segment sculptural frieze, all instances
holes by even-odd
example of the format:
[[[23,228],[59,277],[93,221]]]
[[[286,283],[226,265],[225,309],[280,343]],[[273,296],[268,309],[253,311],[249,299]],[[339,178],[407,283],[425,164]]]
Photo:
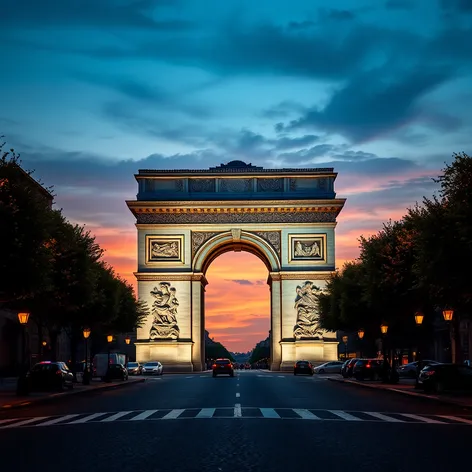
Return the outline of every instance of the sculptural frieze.
[[[248,192],[252,190],[252,179],[221,179],[220,181],[219,188],[221,192],[235,193],[238,192]]]
[[[216,183],[215,179],[205,179],[201,178],[203,179],[189,179],[189,188],[190,192],[215,192],[216,188]]]
[[[291,251],[291,261],[321,261],[325,260],[325,250],[326,234],[320,235],[289,235]]]
[[[146,263],[172,262],[176,262],[178,261],[183,262],[182,257],[182,253],[183,235],[168,236],[156,235],[146,235],[146,244],[147,250]]]
[[[174,241],[170,242],[162,242],[164,243],[152,242],[151,245],[151,258],[157,258],[162,257],[166,258],[173,257],[178,257],[179,253],[178,248],[178,243]]]
[[[297,312],[297,317],[293,332],[294,337],[298,340],[303,339],[323,339],[323,332],[319,325],[319,295],[323,292],[320,288],[316,286],[311,281],[307,281],[302,285],[297,286],[296,291],[295,305],[294,306]]]
[[[282,178],[270,179],[263,179],[259,178],[258,180],[257,178],[257,190],[260,192],[282,192],[284,187],[284,179]]]
[[[158,286],[153,289],[150,293],[154,299],[151,309],[151,314],[153,318],[152,324],[149,335],[149,340],[166,339],[178,339],[180,331],[177,321],[177,312],[179,304],[176,294],[176,289],[168,282],[160,282]]]

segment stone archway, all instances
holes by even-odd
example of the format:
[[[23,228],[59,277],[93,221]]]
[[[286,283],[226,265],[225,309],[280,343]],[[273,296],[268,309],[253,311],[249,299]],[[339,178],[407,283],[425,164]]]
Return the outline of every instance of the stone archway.
[[[316,362],[337,359],[337,343],[334,335],[320,331],[317,326],[317,295],[334,269],[334,233],[336,218],[346,200],[335,198],[333,169],[265,169],[234,160],[228,164],[205,170],[140,171],[136,176],[139,184],[138,199],[126,203],[137,219],[138,239],[138,296],[149,304],[149,318],[137,332],[136,353],[137,361],[160,360],[168,371],[198,371],[204,369],[204,313],[205,273],[212,261],[224,252],[245,250],[258,256],[267,266],[271,301],[271,370],[291,369],[295,360],[303,358]]]

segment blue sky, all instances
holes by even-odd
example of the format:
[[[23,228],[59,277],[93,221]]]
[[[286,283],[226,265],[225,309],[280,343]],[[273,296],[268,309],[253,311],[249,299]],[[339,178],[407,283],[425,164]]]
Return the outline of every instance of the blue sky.
[[[71,220],[86,224],[106,249],[110,262],[129,279],[135,267],[135,224],[123,201],[136,195],[136,184],[132,176],[139,168],[205,168],[238,159],[268,168],[334,166],[338,172],[337,195],[349,198],[338,227],[338,262],[357,256],[357,236],[377,231],[384,220],[401,217],[406,208],[437,189],[432,180],[455,151],[471,153],[472,119],[472,2],[468,0],[345,0],[325,2],[316,0],[199,0],[3,0],[0,18],[0,41],[2,48],[0,134],[21,153],[25,167],[36,170],[35,176],[56,189],[57,203]]]

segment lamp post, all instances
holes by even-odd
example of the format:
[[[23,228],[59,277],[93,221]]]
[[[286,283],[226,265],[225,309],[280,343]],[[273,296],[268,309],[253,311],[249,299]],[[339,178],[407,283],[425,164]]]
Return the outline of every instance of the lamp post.
[[[382,336],[382,341],[383,363],[383,369],[382,381],[384,382],[388,382],[388,366],[386,344],[386,335],[388,331],[388,325],[384,323],[382,323],[380,327],[381,332]]]
[[[131,341],[130,337],[126,335],[125,340],[126,345],[129,345]],[[126,366],[124,367],[127,367],[129,359],[128,350],[127,348],[126,357]]]
[[[111,382],[110,361],[110,346],[113,340],[113,335],[107,335],[108,349],[107,354],[107,367],[106,378],[108,382]]]
[[[418,338],[417,355],[417,362],[416,377],[415,388],[419,387],[418,381],[420,373],[423,367],[423,359],[422,344],[420,338],[419,340]],[[414,316],[417,327],[420,328],[423,322],[424,316],[424,315],[421,311],[417,311]],[[419,338],[422,336],[420,334]]]
[[[453,309],[447,308],[443,310],[443,316],[448,326],[451,342],[451,357],[452,363],[456,363],[456,344],[454,328],[451,323],[453,319],[454,311]]]
[[[347,360],[347,350],[348,336],[346,335],[345,334],[342,338],[343,341],[345,346],[345,360]]]
[[[26,358],[27,358],[26,349],[26,328],[28,321],[30,313],[28,312],[18,312],[18,318],[19,322],[23,328],[22,331],[22,349],[21,370],[17,385],[17,395],[24,395],[28,393],[27,377],[27,373],[28,369]]]
[[[83,374],[83,378],[82,380],[84,385],[89,385],[90,383],[90,377],[91,377],[89,368],[88,357],[88,339],[91,333],[91,332],[90,328],[86,327],[83,330],[84,341],[85,349],[85,364]]]
[[[360,346],[360,356],[362,359],[362,342],[365,332],[363,329],[359,329],[358,332],[358,336],[361,343]]]

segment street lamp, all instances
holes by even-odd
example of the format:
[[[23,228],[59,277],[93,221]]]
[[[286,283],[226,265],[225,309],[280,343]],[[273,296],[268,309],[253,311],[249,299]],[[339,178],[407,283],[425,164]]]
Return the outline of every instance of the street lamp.
[[[23,370],[26,370],[27,359],[26,348],[26,328],[30,314],[29,312],[22,312],[18,313],[18,318],[20,323],[23,327],[22,338],[22,364]]]
[[[360,353],[359,353],[361,358],[363,357],[362,354],[362,340],[364,336],[365,332],[363,329],[359,329],[358,331],[358,335],[360,342],[361,346],[360,347]]]
[[[348,336],[346,335],[345,334],[342,338],[343,341],[345,345],[345,360],[347,360],[347,350]]]
[[[128,345],[129,345],[131,340],[129,336],[128,335],[125,339],[125,343]]]
[[[414,314],[416,324],[419,326],[423,323],[424,316],[422,312],[419,311]]]
[[[444,320],[448,322],[453,320],[454,310],[450,309],[445,309],[444,311],[443,309],[443,314]]]
[[[388,325],[384,324],[383,323],[380,327],[381,331],[381,333],[385,335],[386,334],[387,334],[388,329]]]
[[[83,330],[84,341],[85,347],[85,364],[83,374],[83,378],[82,380],[84,385],[89,385],[90,383],[90,373],[88,359],[88,339],[91,333],[91,332],[90,328],[86,327]]]
[[[107,371],[106,375],[107,381],[111,381],[110,362],[110,344],[112,343],[113,339],[113,335],[107,335],[108,348],[107,357]]]

